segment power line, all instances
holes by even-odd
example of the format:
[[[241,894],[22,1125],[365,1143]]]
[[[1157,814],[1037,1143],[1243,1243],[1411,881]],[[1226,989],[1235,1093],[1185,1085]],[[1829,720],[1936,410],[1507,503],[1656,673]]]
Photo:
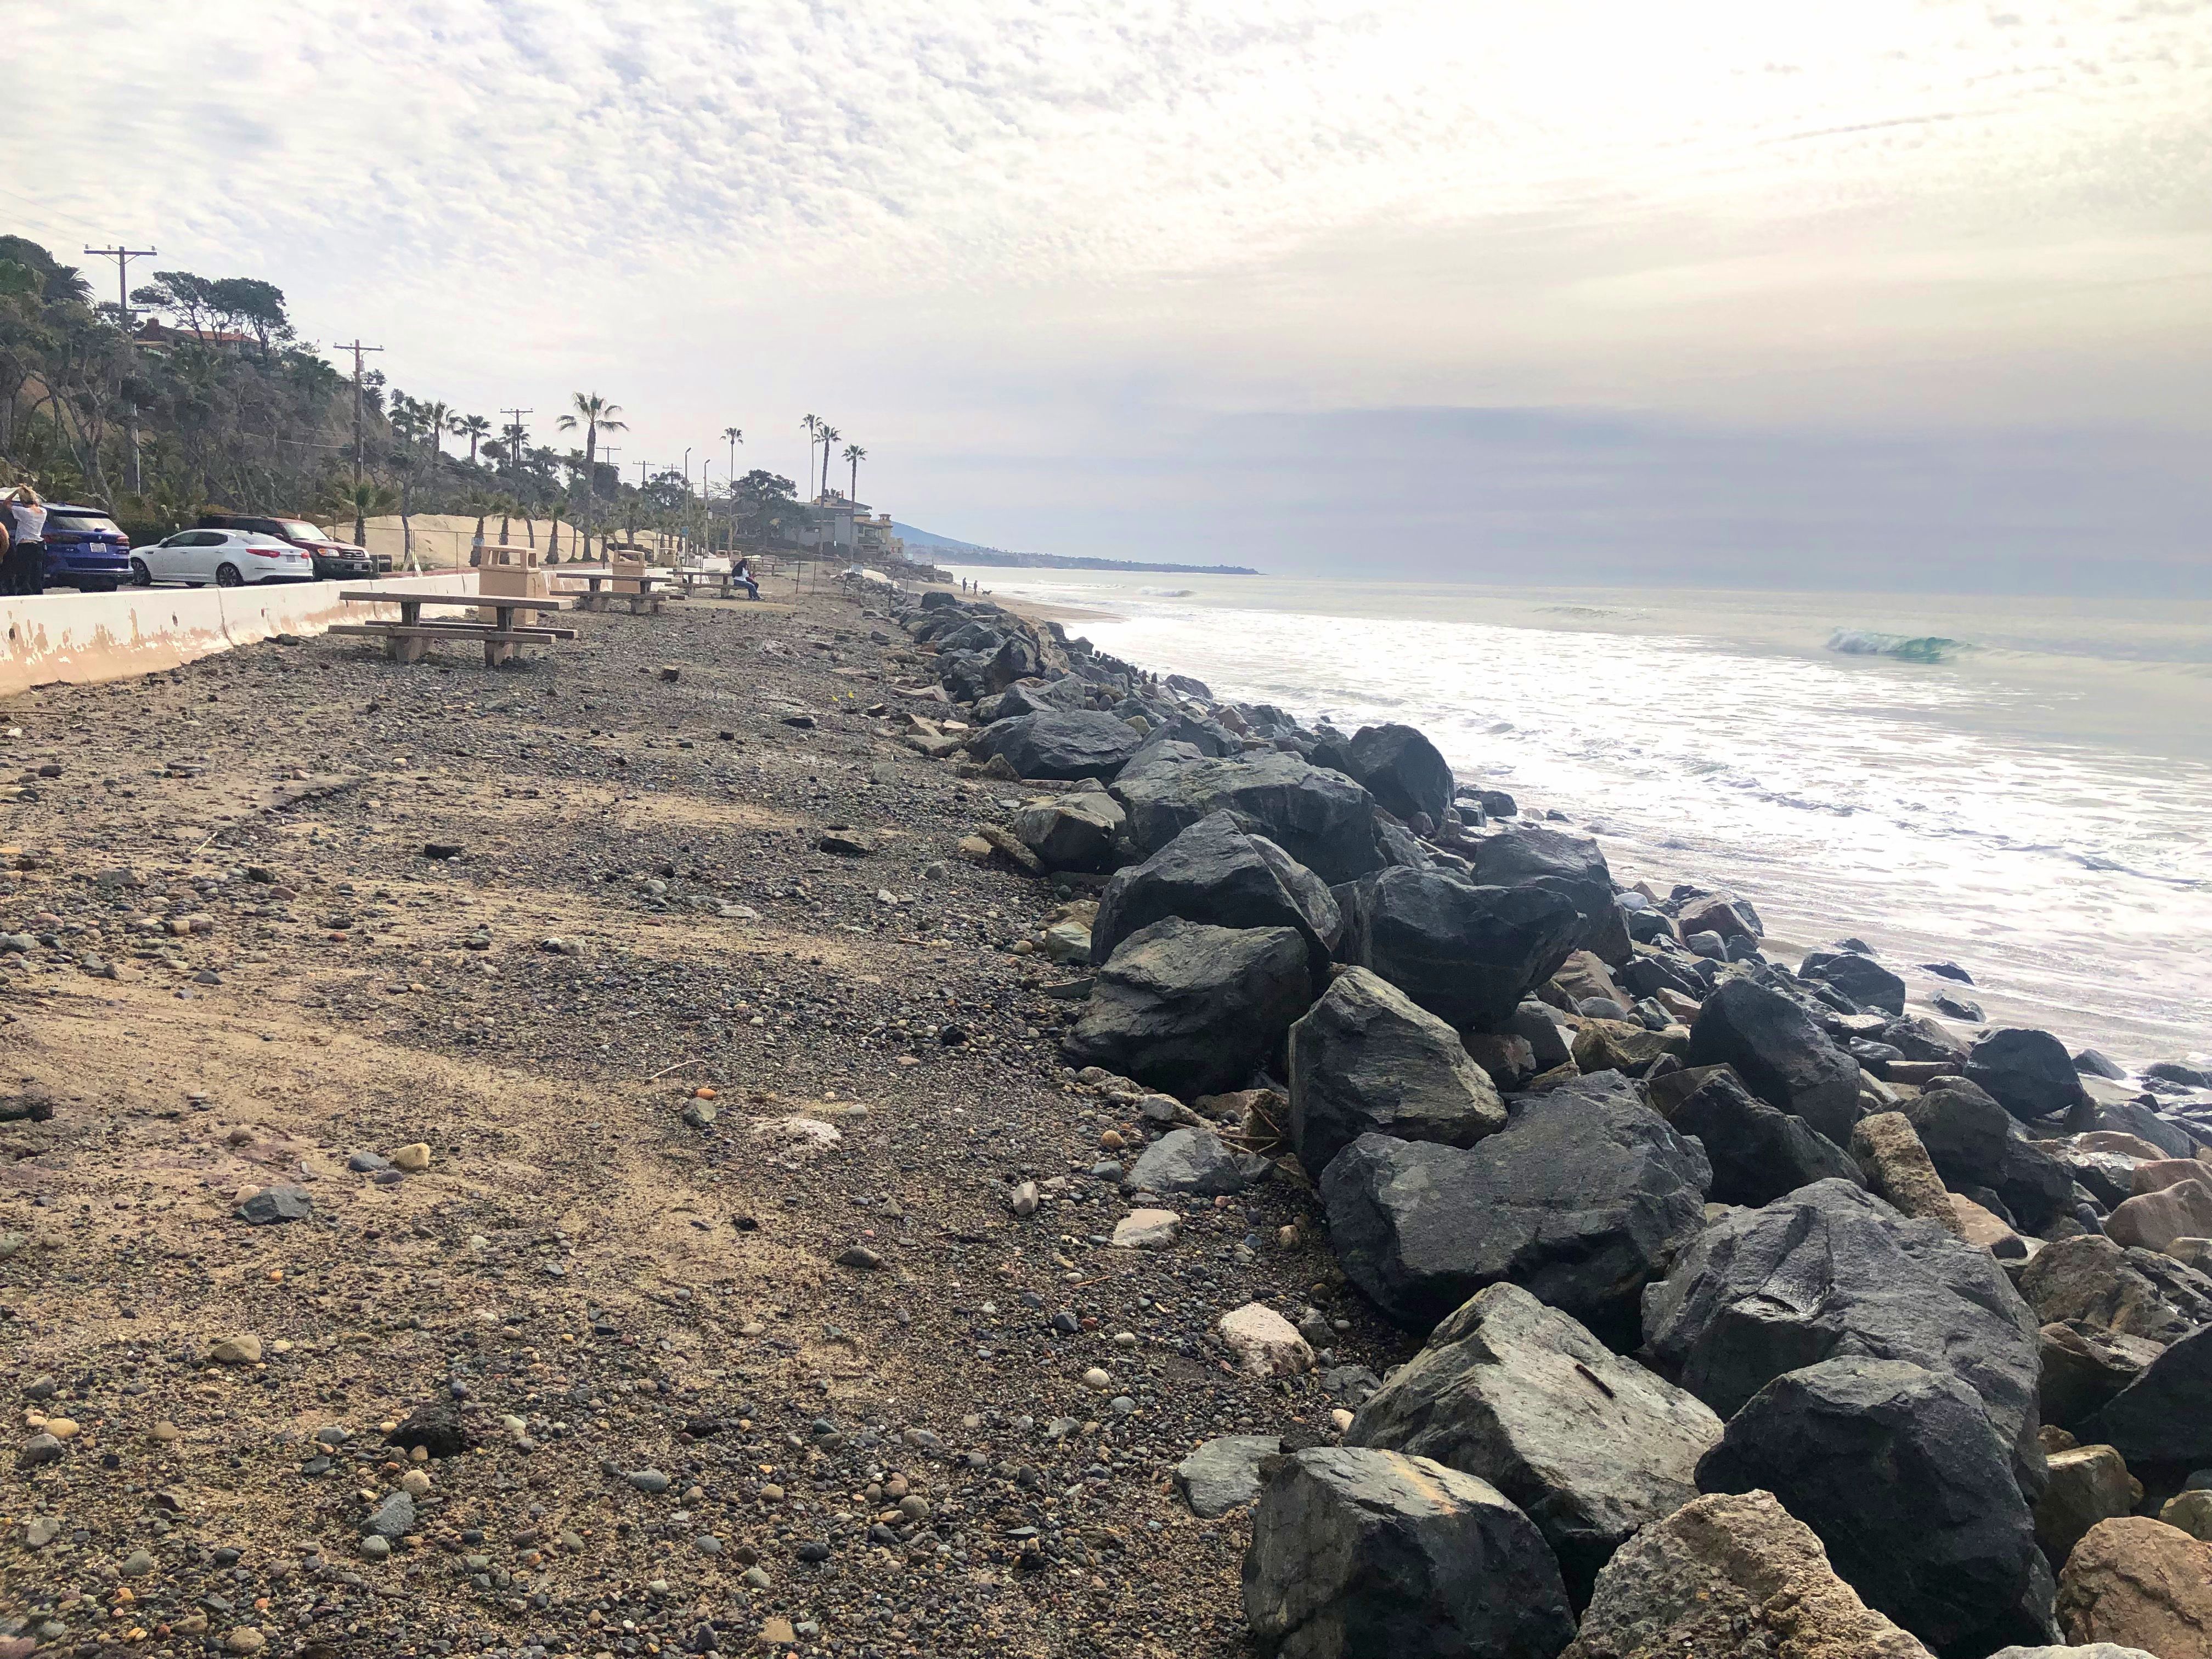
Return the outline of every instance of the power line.
[[[354,356],[353,465],[354,483],[357,489],[361,483],[363,467],[363,354],[383,351],[383,347],[366,345],[357,338],[352,343],[334,343],[334,349],[351,350]]]

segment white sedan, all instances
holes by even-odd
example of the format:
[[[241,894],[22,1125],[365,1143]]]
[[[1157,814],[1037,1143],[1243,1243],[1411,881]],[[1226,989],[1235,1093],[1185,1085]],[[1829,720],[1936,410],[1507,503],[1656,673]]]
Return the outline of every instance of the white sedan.
[[[211,529],[184,530],[158,543],[132,550],[131,561],[135,584],[143,586],[160,582],[234,586],[270,581],[313,580],[314,573],[310,553],[277,538],[259,532]]]

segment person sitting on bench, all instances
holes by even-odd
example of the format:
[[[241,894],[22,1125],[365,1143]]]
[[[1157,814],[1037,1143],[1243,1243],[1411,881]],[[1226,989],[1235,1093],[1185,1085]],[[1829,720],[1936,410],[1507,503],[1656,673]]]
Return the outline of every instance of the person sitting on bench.
[[[744,586],[748,589],[749,599],[757,601],[759,598],[759,586],[750,569],[750,562],[746,559],[741,559],[733,569],[732,575],[733,580]]]

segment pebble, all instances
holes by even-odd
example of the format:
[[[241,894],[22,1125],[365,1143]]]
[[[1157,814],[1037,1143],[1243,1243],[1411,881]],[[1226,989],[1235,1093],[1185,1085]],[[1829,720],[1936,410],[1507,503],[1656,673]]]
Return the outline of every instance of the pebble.
[[[1014,1188],[1010,1196],[1010,1206],[1015,1216],[1024,1218],[1033,1214],[1038,1207],[1040,1196],[1037,1183],[1033,1181],[1025,1181]]]
[[[312,1196],[303,1188],[295,1186],[271,1186],[253,1193],[238,1206],[237,1215],[250,1224],[261,1225],[295,1222],[311,1218],[313,1210]]]
[[[258,1630],[250,1626],[233,1630],[225,1639],[224,1645],[227,1650],[234,1654],[250,1655],[262,1652],[267,1639]]]
[[[754,1589],[765,1589],[771,1587],[772,1581],[769,1574],[761,1567],[756,1565],[748,1569],[743,1576],[743,1583]]]
[[[401,1490],[411,1496],[420,1496],[428,1492],[432,1487],[432,1478],[427,1472],[418,1469],[408,1471],[403,1477],[400,1483]]]
[[[263,1357],[263,1346],[258,1336],[249,1334],[237,1334],[215,1339],[210,1345],[210,1358],[216,1363],[226,1364],[248,1364],[259,1363]]]
[[[75,1438],[80,1431],[78,1424],[72,1419],[64,1417],[52,1417],[46,1419],[43,1425],[45,1431],[59,1440],[66,1441]]]
[[[1088,1370],[1084,1373],[1082,1380],[1085,1385],[1094,1390],[1103,1391],[1112,1386],[1112,1379],[1109,1374],[1102,1369],[1094,1367]]]
[[[361,1540],[360,1551],[363,1556],[373,1560],[381,1560],[388,1558],[392,1550],[391,1541],[381,1535],[372,1534]]]
[[[150,1553],[142,1548],[132,1552],[118,1566],[118,1571],[124,1577],[143,1576],[154,1569],[155,1562]]]
[[[59,1516],[37,1516],[25,1525],[24,1541],[27,1548],[34,1550],[43,1548],[62,1534],[65,1523]]]
[[[871,1270],[882,1267],[882,1258],[878,1253],[865,1246],[854,1245],[840,1253],[836,1259],[837,1265],[861,1270]]]
[[[669,1475],[657,1469],[646,1468],[629,1473],[626,1477],[634,1488],[642,1492],[656,1495],[665,1492],[672,1483]]]
[[[417,1142],[399,1147],[390,1154],[390,1162],[394,1168],[410,1173],[421,1172],[429,1168],[432,1161],[432,1150],[427,1144]]]

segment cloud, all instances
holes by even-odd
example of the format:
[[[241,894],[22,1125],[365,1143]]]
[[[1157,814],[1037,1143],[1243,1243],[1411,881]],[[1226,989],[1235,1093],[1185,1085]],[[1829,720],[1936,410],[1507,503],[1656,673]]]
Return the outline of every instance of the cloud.
[[[99,118],[10,123],[0,140],[14,226],[64,248],[124,235],[184,267],[269,276],[319,333],[378,338],[397,382],[464,403],[555,404],[576,385],[605,389],[633,413],[625,456],[676,453],[734,422],[760,433],[780,471],[799,470],[798,413],[821,407],[869,443],[877,488],[915,502],[965,460],[1026,467],[1027,486],[1079,501],[1149,453],[1150,436],[1239,416],[1443,407],[1616,408],[1739,431],[1802,428],[2201,429],[2212,345],[2212,7],[2048,0],[2002,17],[1951,0],[1878,0],[1844,8],[1433,0],[1085,5],[1072,0],[862,0],[853,5],[454,0],[245,0],[196,10],[90,0],[16,0],[22,75]]]

